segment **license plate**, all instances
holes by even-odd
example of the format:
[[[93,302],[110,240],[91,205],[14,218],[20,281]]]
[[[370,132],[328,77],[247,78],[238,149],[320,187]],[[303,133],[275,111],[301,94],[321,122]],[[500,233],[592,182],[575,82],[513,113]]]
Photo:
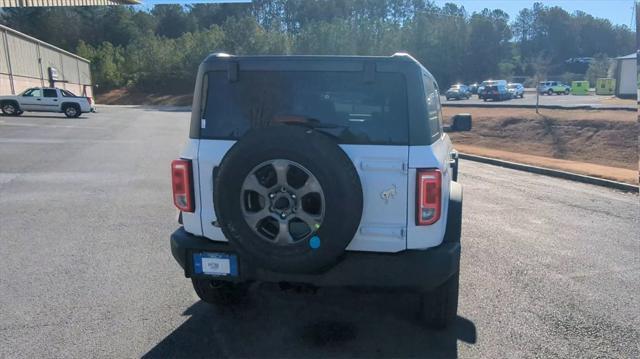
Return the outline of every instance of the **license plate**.
[[[238,270],[237,259],[236,255],[225,253],[212,253],[207,252],[203,253],[194,253],[193,256],[194,273],[202,275],[223,276],[238,276]]]

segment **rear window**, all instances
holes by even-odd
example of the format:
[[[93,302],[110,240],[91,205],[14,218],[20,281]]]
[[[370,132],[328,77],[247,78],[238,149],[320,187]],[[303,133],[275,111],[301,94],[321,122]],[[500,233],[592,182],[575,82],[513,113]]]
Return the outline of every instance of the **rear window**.
[[[374,81],[366,81],[363,72],[261,71],[239,71],[237,81],[229,82],[227,72],[217,71],[207,73],[206,101],[203,113],[206,124],[201,130],[201,138],[237,140],[250,129],[282,124],[295,124],[316,128],[335,137],[340,144],[373,144],[408,145],[408,124],[406,82],[401,73],[376,73]]]
[[[423,75],[423,79],[427,105],[427,118],[431,134],[433,140],[437,139],[441,134],[442,122],[442,114],[437,85],[430,77]]]
[[[60,92],[61,91],[63,97],[77,97],[76,95],[67,90],[62,90],[61,88]]]

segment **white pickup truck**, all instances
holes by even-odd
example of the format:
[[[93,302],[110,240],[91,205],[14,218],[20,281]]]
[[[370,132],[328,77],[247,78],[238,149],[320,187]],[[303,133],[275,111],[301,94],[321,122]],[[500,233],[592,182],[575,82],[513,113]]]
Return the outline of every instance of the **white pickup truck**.
[[[24,111],[64,113],[68,117],[72,118],[79,117],[82,113],[91,112],[95,112],[95,108],[93,104],[92,98],[77,96],[67,90],[56,88],[46,88],[37,87],[33,88],[29,88],[17,95],[7,96],[0,96],[0,108],[3,114],[9,116],[20,116]]]

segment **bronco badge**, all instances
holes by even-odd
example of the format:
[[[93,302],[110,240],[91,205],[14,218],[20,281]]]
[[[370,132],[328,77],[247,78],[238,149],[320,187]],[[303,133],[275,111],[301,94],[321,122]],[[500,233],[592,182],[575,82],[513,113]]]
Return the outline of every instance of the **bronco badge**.
[[[384,203],[388,203],[389,200],[394,198],[396,196],[397,192],[397,189],[394,183],[390,188],[380,193],[380,197],[386,202]]]

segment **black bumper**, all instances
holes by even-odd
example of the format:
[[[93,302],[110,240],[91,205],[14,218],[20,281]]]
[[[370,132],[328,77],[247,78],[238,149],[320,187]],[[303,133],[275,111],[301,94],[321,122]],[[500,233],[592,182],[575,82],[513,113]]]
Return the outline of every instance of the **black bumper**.
[[[274,272],[257,267],[238,256],[238,277],[215,277],[220,280],[306,283],[318,286],[349,286],[414,288],[424,290],[435,288],[458,271],[461,247],[459,241],[445,242],[439,246],[425,250],[408,250],[397,253],[356,252],[347,251],[341,261],[331,268],[320,274],[287,274]],[[220,252],[236,254],[229,242],[214,241],[189,234],[181,227],[171,235],[171,250],[174,257],[183,269],[186,277],[194,277],[192,260],[193,253],[206,252]]]

